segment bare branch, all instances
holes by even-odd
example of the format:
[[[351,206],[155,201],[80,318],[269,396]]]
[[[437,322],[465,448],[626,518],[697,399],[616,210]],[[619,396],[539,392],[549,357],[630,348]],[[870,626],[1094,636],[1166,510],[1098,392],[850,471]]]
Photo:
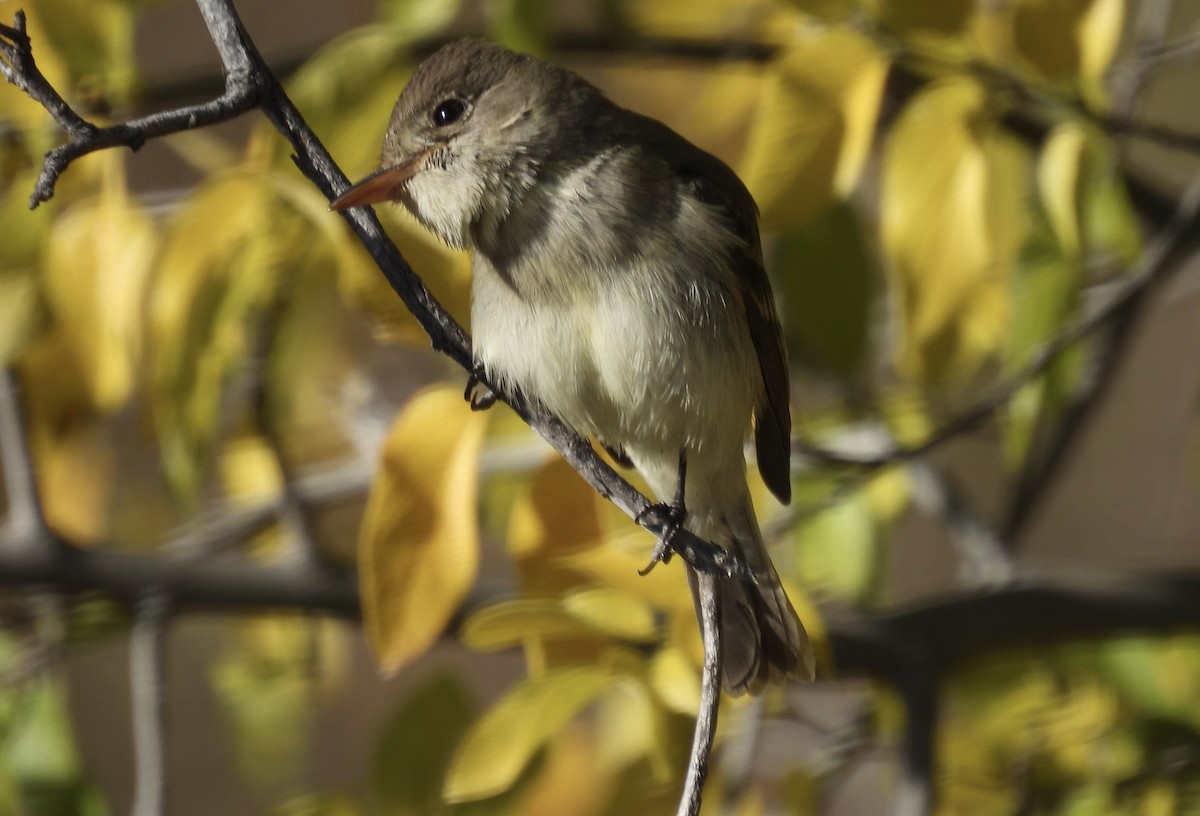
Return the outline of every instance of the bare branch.
[[[165,670],[165,639],[168,616],[168,602],[164,595],[153,593],[138,601],[129,649],[135,771],[135,786],[132,816],[161,816],[165,813],[166,773]]]
[[[694,571],[704,650],[701,695],[688,768],[678,811],[679,816],[698,816],[700,809],[704,782],[707,776],[711,753],[715,738],[721,693],[721,681],[723,657],[723,646],[720,628],[721,612],[721,578],[711,572]]]
[[[74,160],[98,150],[123,146],[137,151],[147,140],[232,119],[256,106],[258,97],[255,77],[221,20],[205,13],[205,19],[221,54],[225,70],[226,90],[221,96],[208,102],[158,113],[109,127],[98,127],[79,116],[45,78],[34,60],[31,42],[26,32],[24,12],[17,11],[13,27],[0,26],[0,36],[8,42],[0,42],[0,70],[7,80],[44,106],[66,133],[68,141],[47,154],[38,180],[30,197],[30,209],[52,198],[58,178]]]

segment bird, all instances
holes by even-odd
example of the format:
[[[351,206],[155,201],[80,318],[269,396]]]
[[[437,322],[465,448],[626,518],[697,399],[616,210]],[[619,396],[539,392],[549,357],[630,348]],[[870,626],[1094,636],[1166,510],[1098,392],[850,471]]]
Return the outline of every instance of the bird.
[[[731,167],[655,119],[621,107],[574,71],[477,39],[462,39],[443,46],[420,63],[399,96],[384,136],[379,169],[332,201],[332,210],[396,201],[447,245],[471,253],[471,344],[481,378],[603,445],[619,463],[636,468],[675,523],[732,555],[745,574],[723,579],[719,611],[723,649],[722,686],[732,695],[761,692],[769,683],[813,679],[816,662],[807,633],[784,590],[762,538],[746,477],[745,441],[753,426],[759,470],[767,487],[783,504],[791,501],[789,373],[782,333],[763,259],[756,204]],[[698,596],[695,575],[688,570],[693,597]]]

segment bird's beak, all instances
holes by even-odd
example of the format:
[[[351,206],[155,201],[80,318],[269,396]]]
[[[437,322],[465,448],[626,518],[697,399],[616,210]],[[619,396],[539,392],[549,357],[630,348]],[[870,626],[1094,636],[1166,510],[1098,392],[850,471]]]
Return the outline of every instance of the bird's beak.
[[[397,199],[404,184],[422,168],[426,159],[431,151],[427,149],[404,163],[380,169],[352,186],[331,202],[330,209],[338,211]]]

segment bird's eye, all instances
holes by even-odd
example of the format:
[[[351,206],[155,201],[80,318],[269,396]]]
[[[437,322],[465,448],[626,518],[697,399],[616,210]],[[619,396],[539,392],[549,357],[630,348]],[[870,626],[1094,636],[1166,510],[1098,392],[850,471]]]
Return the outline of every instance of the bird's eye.
[[[434,110],[432,116],[432,120],[435,127],[442,127],[451,124],[461,118],[466,109],[464,103],[460,100],[451,98],[440,103]]]

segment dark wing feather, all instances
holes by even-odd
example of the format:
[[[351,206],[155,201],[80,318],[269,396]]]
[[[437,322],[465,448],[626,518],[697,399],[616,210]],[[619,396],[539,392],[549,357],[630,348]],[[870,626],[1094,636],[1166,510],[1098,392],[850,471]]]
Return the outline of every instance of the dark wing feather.
[[[722,207],[742,244],[731,252],[741,283],[746,320],[759,363],[764,391],[755,410],[756,448],[760,472],[768,488],[784,503],[790,502],[792,492],[790,474],[791,426],[787,358],[781,329],[769,281],[765,272],[757,223],[757,208],[750,194],[732,169],[718,159],[702,151],[664,150],[676,176],[691,186],[697,199],[707,204]],[[684,140],[661,125],[664,140]]]
[[[791,426],[787,358],[780,325],[768,279],[764,271],[760,248],[754,257],[749,257],[741,265],[747,288],[745,307],[748,326],[758,358],[764,385],[764,395],[755,411],[756,448],[760,472],[768,488],[785,504],[791,500],[790,456],[791,444]]]

